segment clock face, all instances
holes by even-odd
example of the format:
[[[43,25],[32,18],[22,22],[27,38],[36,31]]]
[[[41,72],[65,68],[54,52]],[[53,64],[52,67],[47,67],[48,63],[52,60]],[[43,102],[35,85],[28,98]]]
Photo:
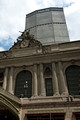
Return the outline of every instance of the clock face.
[[[22,41],[21,46],[21,48],[26,47],[28,47],[29,43],[29,40],[24,40],[26,41]]]

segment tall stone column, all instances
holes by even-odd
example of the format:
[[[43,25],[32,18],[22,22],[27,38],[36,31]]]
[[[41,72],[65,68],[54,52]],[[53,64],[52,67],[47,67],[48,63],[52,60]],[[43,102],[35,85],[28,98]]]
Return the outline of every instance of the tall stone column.
[[[34,65],[34,73],[33,78],[34,76],[33,83],[33,97],[39,96],[38,95],[38,86],[37,73],[37,65]]]
[[[63,72],[62,67],[62,63],[60,61],[58,64],[59,69],[60,81],[61,84],[60,84],[62,95],[68,95],[68,91],[67,86],[65,81]]]
[[[41,86],[40,84],[41,88],[41,96],[45,96],[45,83],[43,75],[43,64],[40,64],[40,78]]]
[[[9,82],[8,91],[13,94],[13,67],[11,67],[10,70]]]
[[[57,76],[56,71],[55,63],[52,63],[52,78],[53,86],[54,96],[59,96],[59,89],[58,84],[58,80]]]
[[[8,68],[5,68],[4,78],[3,83],[3,87],[6,91],[7,85],[8,73]]]

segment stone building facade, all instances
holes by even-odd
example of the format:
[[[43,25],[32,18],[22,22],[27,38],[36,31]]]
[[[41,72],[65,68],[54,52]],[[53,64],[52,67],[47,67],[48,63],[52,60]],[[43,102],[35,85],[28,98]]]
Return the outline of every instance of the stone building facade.
[[[0,52],[0,105],[0,119],[5,120],[11,120],[9,119],[16,120],[79,120],[80,118],[80,41],[69,42],[53,44],[49,45],[42,45],[41,41],[35,40],[35,39],[33,35],[31,35],[29,31],[25,30],[22,34],[17,40],[17,41],[8,51]]]

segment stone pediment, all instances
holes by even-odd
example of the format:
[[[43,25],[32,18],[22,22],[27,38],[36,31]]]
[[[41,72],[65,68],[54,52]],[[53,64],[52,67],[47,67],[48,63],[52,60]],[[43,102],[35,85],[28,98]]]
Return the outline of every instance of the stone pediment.
[[[14,44],[10,49],[10,50],[17,49],[28,48],[33,47],[37,47],[35,46],[41,47],[42,45],[40,41],[39,43],[39,41],[34,39],[34,35],[30,34],[30,31],[25,30],[24,32],[20,32],[22,33],[21,36],[19,36],[16,43],[14,43]]]

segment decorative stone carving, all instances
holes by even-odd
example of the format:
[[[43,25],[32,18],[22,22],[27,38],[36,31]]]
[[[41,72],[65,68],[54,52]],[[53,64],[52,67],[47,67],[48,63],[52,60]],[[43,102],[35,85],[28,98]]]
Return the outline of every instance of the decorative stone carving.
[[[0,55],[0,59],[9,58],[13,55],[12,54],[10,50],[9,52],[7,51],[3,52],[1,52]]]
[[[51,48],[47,46],[46,46],[42,48],[43,54],[50,53],[51,52]]]
[[[29,39],[34,39],[34,35],[30,34],[30,30],[25,30],[24,32],[20,32],[22,33],[21,36],[18,37],[18,39],[22,39],[23,40],[27,39],[31,40]]]
[[[25,40],[21,42],[21,48],[26,47],[30,46],[29,45],[29,40]]]
[[[39,46],[39,47],[43,45],[39,42],[39,41],[34,39],[34,35],[30,34],[30,29],[29,31],[25,30],[24,32],[20,32],[22,33],[21,36],[18,37],[17,42],[18,43],[13,43],[15,44],[11,47],[13,48],[10,48],[10,50],[23,48],[32,47]]]

